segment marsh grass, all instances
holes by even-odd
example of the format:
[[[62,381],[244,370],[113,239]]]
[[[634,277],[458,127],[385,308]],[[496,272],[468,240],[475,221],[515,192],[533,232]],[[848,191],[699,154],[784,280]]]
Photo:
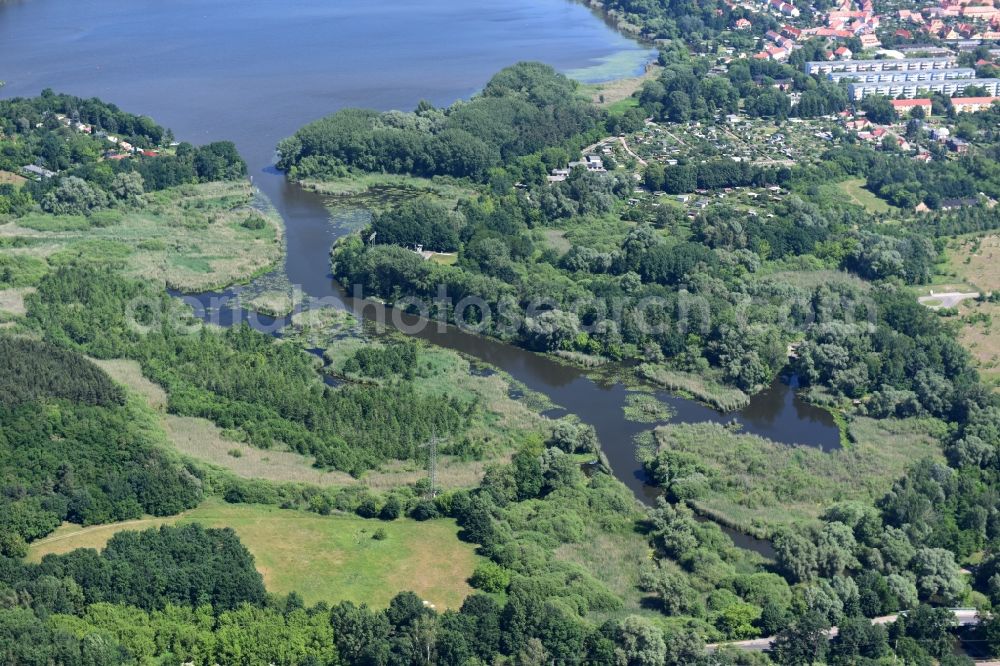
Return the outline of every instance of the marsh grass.
[[[429,195],[456,204],[460,199],[474,196],[475,189],[463,181],[448,177],[438,176],[430,178],[393,174],[358,173],[347,176],[323,180],[307,179],[301,181],[301,185],[306,189],[338,199],[334,204],[340,206],[347,202],[369,206],[375,209],[410,198]]]
[[[145,399],[147,405],[156,412],[165,412],[168,401],[168,395],[161,386],[149,380],[143,375],[140,364],[136,361],[124,359],[89,359],[116,381]]]
[[[645,363],[638,367],[637,372],[640,376],[663,388],[708,404],[722,411],[732,411],[747,406],[750,401],[750,397],[742,391],[736,388],[726,386],[707,377],[677,371],[653,364]]]
[[[627,395],[623,409],[625,417],[630,421],[638,423],[654,423],[667,421],[676,413],[671,406],[661,401],[654,396],[644,392],[634,392]]]
[[[606,82],[580,85],[580,89],[594,104],[606,108],[612,115],[620,115],[630,108],[638,106],[638,101],[631,96],[639,90],[646,81],[656,80],[664,68],[657,64],[650,64],[642,75],[635,77],[616,77]]]
[[[626,528],[613,532],[592,525],[585,538],[578,543],[563,544],[556,549],[555,557],[560,560],[577,564],[590,572],[625,602],[622,609],[614,613],[603,614],[593,619],[599,620],[639,613],[660,616],[659,611],[650,610],[644,602],[647,595],[639,590],[639,576],[644,566],[648,566],[653,561],[653,552],[646,537],[635,530]]]
[[[283,255],[283,224],[279,216],[244,181],[182,186],[145,195],[143,207],[133,210],[99,211],[90,217],[35,214],[0,224],[0,247],[0,261],[13,256],[29,257],[37,263],[32,268],[33,279],[37,282],[39,265],[45,269],[72,262],[93,262],[113,265],[132,275],[154,280],[181,291],[203,291],[249,280],[272,267]],[[262,220],[265,225],[248,228],[244,224],[248,218]],[[22,247],[8,248],[15,238]]]
[[[926,456],[942,460],[940,441],[945,425],[932,419],[883,420],[856,418],[848,426],[851,446],[828,453],[814,447],[779,444],[754,435],[736,433],[716,423],[674,424],[658,427],[655,432],[658,449],[688,454],[705,466],[709,480],[706,491],[692,502],[704,513],[718,517],[725,523],[747,533],[767,537],[780,525],[810,521],[818,517],[830,504],[844,500],[873,501],[882,496],[910,465]]]

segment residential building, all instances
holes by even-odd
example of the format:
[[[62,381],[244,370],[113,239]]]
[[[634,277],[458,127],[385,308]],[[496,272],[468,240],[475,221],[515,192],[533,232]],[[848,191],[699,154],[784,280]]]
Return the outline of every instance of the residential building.
[[[930,99],[924,98],[919,99],[897,100],[890,101],[899,116],[908,116],[914,108],[922,108],[927,116],[931,115],[932,109],[932,103]]]
[[[855,72],[833,72],[827,75],[830,80],[837,82],[844,80],[863,83],[912,82],[954,79],[971,79],[976,77],[976,70],[972,68],[952,68],[950,69],[899,71]]]
[[[949,96],[962,93],[968,87],[982,88],[991,96],[997,96],[1000,92],[1000,79],[951,79],[935,81],[908,82],[854,83],[850,84],[848,90],[849,98],[855,101],[859,101],[870,95],[877,94],[893,98],[902,98],[911,99],[922,93],[937,93]]]
[[[865,49],[869,49],[876,48],[881,45],[881,43],[877,36],[871,32],[863,34],[859,38],[862,45]]]
[[[837,62],[815,61],[806,62],[804,69],[806,73],[820,75],[838,72],[918,71],[922,70],[953,69],[957,63],[957,59],[954,55],[945,57],[891,59],[881,60],[846,60]]]
[[[956,137],[953,137],[947,140],[947,147],[953,152],[960,154],[968,153],[969,147],[969,143]]]
[[[952,210],[964,207],[969,207],[978,205],[980,202],[977,197],[967,197],[965,198],[950,198],[941,200],[939,208],[942,210]]]
[[[1000,97],[992,96],[994,97],[981,97],[953,98],[952,104],[957,113],[968,112],[976,112],[989,109],[995,103],[1000,102]]]

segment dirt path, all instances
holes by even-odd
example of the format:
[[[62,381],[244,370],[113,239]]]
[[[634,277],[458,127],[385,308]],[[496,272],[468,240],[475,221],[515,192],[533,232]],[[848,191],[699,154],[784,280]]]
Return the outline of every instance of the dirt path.
[[[664,127],[661,126],[665,133],[675,141],[681,146],[686,146],[687,144],[682,140]]]
[[[624,137],[619,137],[619,140],[622,146],[626,153],[633,157],[638,163],[644,167],[647,166],[647,162],[631,150]]]
[[[706,650],[712,652],[722,646],[734,647],[742,650],[759,652],[769,650],[775,638],[773,637],[712,644],[706,645]],[[954,616],[958,626],[971,626],[979,623],[979,615],[977,609],[962,608],[950,609]],[[899,615],[894,614],[870,619],[873,624],[888,624],[896,621]],[[835,637],[838,632],[838,627],[833,627],[826,632],[828,637]]]
[[[587,146],[581,150],[581,154],[585,156],[589,154],[594,154],[600,145],[615,141],[616,137],[610,136],[604,138],[597,142]],[[617,140],[627,154],[634,158],[637,162],[643,166],[647,166],[647,162],[632,151],[625,138],[626,137],[617,137]]]

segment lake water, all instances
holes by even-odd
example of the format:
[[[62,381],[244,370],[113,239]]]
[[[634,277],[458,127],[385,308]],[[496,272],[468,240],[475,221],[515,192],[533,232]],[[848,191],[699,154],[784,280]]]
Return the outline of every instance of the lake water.
[[[347,106],[412,109],[421,98],[442,106],[475,93],[497,70],[521,60],[541,60],[586,81],[639,74],[654,52],[614,32],[587,8],[565,0],[510,0],[501,4],[479,0],[413,0],[323,1],[147,0],[0,0],[0,80],[7,81],[0,96],[35,95],[45,88],[110,101],[131,112],[150,115],[188,142],[233,139],[249,165],[256,184],[273,202],[287,227],[286,277],[310,296],[341,298],[329,275],[328,250],[343,227],[333,222],[323,198],[286,182],[271,166],[275,143],[307,122]],[[645,501],[651,501],[657,491],[646,485],[634,456],[633,436],[651,425],[632,423],[623,417],[626,388],[613,381],[594,380],[581,371],[514,347],[451,329],[446,333],[424,332],[423,337],[502,368],[531,389],[545,394],[564,410],[595,426],[614,473]],[[673,406],[676,422],[737,421],[743,429],[782,442],[836,448],[840,437],[829,415],[800,401],[788,384],[778,381],[741,412],[725,415],[697,403],[658,392],[658,397]]]

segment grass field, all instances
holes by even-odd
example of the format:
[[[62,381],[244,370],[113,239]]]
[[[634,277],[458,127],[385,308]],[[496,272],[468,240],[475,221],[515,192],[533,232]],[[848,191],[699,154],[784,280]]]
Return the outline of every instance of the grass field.
[[[84,528],[65,524],[50,536],[31,545],[28,559],[35,562],[48,553],[65,553],[77,548],[102,548],[114,533],[123,529],[141,530],[164,524],[200,523],[210,527],[231,527],[254,556],[269,591],[280,594],[297,591],[308,604],[348,600],[383,608],[396,593],[411,590],[441,609],[458,607],[472,590],[466,582],[478,560],[473,545],[458,541],[455,522],[445,519],[421,522],[404,519],[390,522],[363,519],[352,516],[327,516],[260,505],[230,505],[217,500],[208,500],[198,507],[175,517],[157,518]],[[380,528],[385,530],[385,540],[372,539],[374,532]]]
[[[883,495],[908,466],[926,456],[942,458],[935,434],[940,435],[942,425],[938,422],[915,419],[902,420],[857,418],[847,426],[853,442],[849,447],[829,453],[810,447],[796,447],[775,443],[753,435],[735,433],[718,424],[683,424],[663,426],[655,430],[658,448],[690,454],[707,468],[709,480],[706,492],[694,502],[700,510],[742,531],[762,537],[768,536],[780,525],[813,520],[831,504],[843,500],[871,501]]]
[[[27,287],[25,288],[16,288],[0,290],[0,310],[10,315],[17,316],[23,316],[26,312],[24,298],[34,290]]]
[[[453,265],[457,263],[458,259],[458,253],[432,253],[428,260],[434,263],[442,265]]]
[[[865,180],[856,178],[843,181],[837,184],[840,191],[847,196],[849,201],[863,207],[868,211],[872,213],[888,213],[896,209],[895,208],[865,188]]]
[[[1000,235],[991,234],[983,236],[966,236],[951,240],[948,247],[946,267],[950,269],[948,273],[956,275],[973,288],[987,293],[1000,290]]]
[[[19,174],[18,174],[7,171],[0,170],[0,184],[11,184],[17,186],[23,185],[28,180]]]
[[[935,276],[934,285],[920,292],[925,294],[929,288],[939,293],[948,291],[992,293],[1000,290],[1000,235],[994,234],[964,236],[950,240],[946,252],[946,261],[938,267],[939,274]],[[961,325],[958,339],[970,352],[977,361],[979,370],[985,381],[1000,389],[1000,334],[993,329],[994,322],[1000,321],[1000,304],[969,299],[962,302],[958,307]]]
[[[283,224],[279,216],[257,200],[247,182],[230,182],[183,186],[145,195],[145,205],[140,209],[99,211],[90,217],[36,214],[13,220],[0,220],[0,247],[7,243],[0,256],[18,257],[45,269],[74,261],[98,261],[120,267],[129,274],[162,282],[171,287],[187,291],[200,291],[245,281],[274,265],[283,256]]]

